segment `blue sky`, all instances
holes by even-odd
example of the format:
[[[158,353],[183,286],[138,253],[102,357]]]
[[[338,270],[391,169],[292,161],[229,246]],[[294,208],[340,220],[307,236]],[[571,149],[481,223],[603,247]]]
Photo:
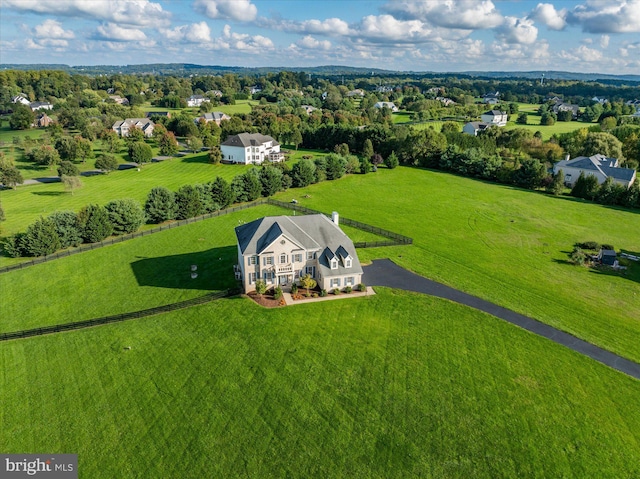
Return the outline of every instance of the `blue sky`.
[[[64,63],[73,65],[162,63],[183,62],[214,65],[261,66],[310,66],[331,64],[417,71],[563,70],[585,72],[640,74],[640,0],[551,0],[544,2],[521,0],[341,0],[0,0],[0,63]]]

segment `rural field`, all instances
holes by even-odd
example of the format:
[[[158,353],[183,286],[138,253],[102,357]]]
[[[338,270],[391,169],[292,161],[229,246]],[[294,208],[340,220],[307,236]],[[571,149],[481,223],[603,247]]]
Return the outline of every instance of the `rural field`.
[[[386,257],[419,274],[440,281],[540,320],[636,361],[640,360],[640,269],[635,264],[624,274],[608,275],[568,264],[568,254],[575,243],[589,240],[612,244],[615,248],[640,253],[640,215],[636,212],[606,207],[564,197],[560,198],[431,171],[401,167],[394,170],[381,169],[375,174],[349,176],[337,181],[320,183],[304,189],[294,189],[278,194],[276,198],[287,202],[295,198],[302,205],[326,212],[339,211],[342,216],[390,229],[414,239],[414,245],[362,250],[359,254],[363,260]],[[234,241],[232,228],[239,221],[248,221],[264,213],[247,211],[235,220],[223,217],[124,243],[16,272],[0,275],[0,286],[14,299],[1,316],[31,318],[24,321],[38,322],[42,313],[31,313],[38,308],[29,295],[20,294],[26,284],[42,284],[42,293],[54,303],[73,296],[74,288],[70,286],[61,297],[55,288],[47,289],[50,280],[66,284],[91,284],[92,275],[99,277],[111,269],[123,289],[135,284],[129,268],[134,256],[144,259],[192,253],[218,247],[226,248],[231,258]],[[110,249],[126,252],[122,258],[127,277],[119,276],[110,259]],[[94,300],[105,307],[87,311],[76,320],[109,314],[110,301],[105,298]],[[135,307],[156,306],[163,293],[148,293],[149,300],[134,300]],[[73,299],[67,299],[70,305],[59,307],[63,311],[82,311],[87,305],[76,306]],[[98,282],[88,296],[95,297],[110,287]],[[146,246],[147,241],[165,242],[162,252],[154,253],[155,246]],[[174,290],[167,302],[186,297]],[[133,197],[143,198],[152,185]],[[74,270],[78,280],[64,278]],[[212,231],[227,231],[218,238]],[[116,308],[126,309],[128,299]],[[7,212],[12,205],[3,198]],[[77,207],[95,199],[89,197]],[[53,274],[41,272],[50,267]],[[93,262],[94,253],[102,258]],[[114,196],[101,202],[127,195]]]
[[[100,478],[125,477],[432,477],[465,478],[528,477],[606,478],[635,477],[640,473],[640,417],[637,413],[640,382],[492,317],[443,300],[379,288],[377,296],[267,310],[243,298],[221,300],[201,307],[119,324],[0,344],[1,450],[9,452],[78,452],[80,477]]]
[[[502,477],[632,478],[640,474],[639,382],[565,348],[481,312],[440,299],[378,287],[376,296],[266,310],[241,297],[132,321],[23,340],[0,342],[0,450],[11,452],[76,452],[82,477],[399,477],[495,478]],[[358,250],[362,261],[387,257],[409,269],[540,319],[638,361],[640,270],[630,269],[627,276],[600,275],[566,264],[566,252],[576,240],[595,239],[631,251],[640,252],[638,214],[429,171],[399,167],[280,193],[278,198],[366,222],[413,237],[414,245]],[[192,298],[234,285],[231,266],[237,257],[233,227],[265,215],[292,213],[273,206],[259,206],[1,275],[0,289],[9,301],[0,301],[0,332],[128,312]],[[370,234],[344,227],[354,241],[373,239]],[[190,279],[190,264],[198,264],[199,278]]]

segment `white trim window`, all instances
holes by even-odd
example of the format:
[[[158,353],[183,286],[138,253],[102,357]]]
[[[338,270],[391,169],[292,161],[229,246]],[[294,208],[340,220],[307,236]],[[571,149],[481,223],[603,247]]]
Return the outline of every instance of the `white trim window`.
[[[283,253],[282,255],[281,253],[279,260],[280,258],[280,264],[286,264],[287,262],[287,255]]]
[[[252,284],[256,282],[256,274],[255,272],[251,272],[250,274],[249,272],[249,284]]]
[[[269,265],[273,265],[274,261],[272,260],[274,260],[273,256],[268,256],[264,257],[264,264],[265,266]]]
[[[332,288],[336,287],[340,287],[341,282],[340,279],[341,278],[332,278],[330,281],[330,287]]]
[[[303,258],[302,254],[294,254],[293,257],[293,262],[296,262],[301,263]]]
[[[345,260],[345,267],[347,268],[351,268],[352,266],[352,259],[349,257],[348,256]]]
[[[330,263],[331,269],[334,270],[338,268],[338,262],[337,258],[333,258]]]
[[[312,278],[315,278],[315,266],[306,266],[305,270],[305,274],[307,274],[311,275]]]
[[[248,265],[256,265],[257,263],[257,257],[252,255],[248,257]]]
[[[263,280],[267,283],[272,283],[275,278],[275,272],[273,271],[264,271],[263,274]]]
[[[346,277],[345,280],[345,286],[353,286],[354,284],[354,277]]]
[[[314,259],[314,252],[307,252],[307,260],[311,260]]]

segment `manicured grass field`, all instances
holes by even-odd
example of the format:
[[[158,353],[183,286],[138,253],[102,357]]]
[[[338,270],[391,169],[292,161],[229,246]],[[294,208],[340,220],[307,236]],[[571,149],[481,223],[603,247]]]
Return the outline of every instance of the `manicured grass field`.
[[[246,299],[222,300],[205,306],[136,321],[20,341],[0,343],[0,450],[10,453],[78,453],[80,478],[137,477],[201,477],[488,478],[506,477],[629,478],[640,475],[640,416],[637,411],[640,383],[570,351],[482,313],[432,298],[381,289],[375,296],[265,311]]]
[[[411,113],[406,111],[399,111],[401,112],[392,113],[392,120],[394,124],[399,124],[411,122]]]
[[[575,121],[567,122],[557,121],[554,125],[548,126],[540,125],[540,116],[530,114],[528,117],[528,124],[524,125],[516,124],[515,121],[518,115],[511,115],[514,121],[509,121],[505,128],[508,130],[518,128],[523,128],[534,132],[541,131],[543,140],[548,140],[555,134],[569,133],[578,129],[590,127],[591,124]]]
[[[459,177],[444,173],[399,167],[394,170],[381,169],[375,174],[349,176],[337,182],[326,182],[301,190],[296,196],[302,205],[328,212],[339,211],[341,215],[392,230],[415,239],[412,246],[362,250],[359,254],[362,260],[389,256],[396,262],[420,274],[443,282],[551,324],[632,359],[640,362],[640,265],[636,265],[623,275],[598,274],[588,269],[567,264],[568,254],[576,242],[592,240],[640,254],[640,212],[611,208],[565,197],[555,198],[542,194]],[[304,199],[307,192],[312,198]]]
[[[4,235],[23,230],[41,215],[47,215],[56,210],[77,210],[90,203],[105,204],[109,201],[122,198],[132,198],[143,201],[154,186],[164,186],[176,191],[180,186],[211,181],[218,175],[230,181],[233,177],[246,171],[249,167],[242,165],[213,165],[208,163],[207,152],[204,153],[145,165],[138,171],[134,169],[113,172],[107,175],[99,175],[82,179],[84,186],[76,190],[73,195],[65,191],[62,183],[22,186],[15,190],[3,190],[0,195],[7,219],[2,226]]]

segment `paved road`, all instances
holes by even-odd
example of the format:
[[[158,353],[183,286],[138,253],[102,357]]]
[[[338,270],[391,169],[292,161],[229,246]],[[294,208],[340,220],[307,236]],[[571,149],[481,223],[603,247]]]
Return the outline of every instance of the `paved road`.
[[[445,285],[425,278],[409,271],[397,265],[388,259],[373,260],[371,265],[363,267],[364,272],[363,281],[367,286],[383,286],[426,294],[450,300],[485,312],[560,344],[635,378],[640,380],[640,364],[631,361],[541,322]]]

